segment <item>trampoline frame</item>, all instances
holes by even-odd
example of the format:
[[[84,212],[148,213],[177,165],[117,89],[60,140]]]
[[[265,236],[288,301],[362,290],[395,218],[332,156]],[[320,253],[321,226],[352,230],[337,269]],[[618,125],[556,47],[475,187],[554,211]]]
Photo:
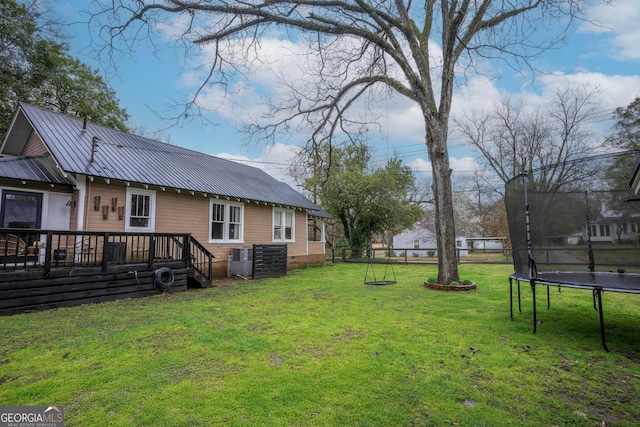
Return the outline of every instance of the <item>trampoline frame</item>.
[[[533,316],[533,333],[537,333],[537,314],[536,291],[536,285],[539,284],[547,287],[547,309],[550,309],[550,286],[557,286],[559,290],[563,287],[578,289],[588,289],[592,290],[593,302],[594,308],[599,314],[600,331],[602,348],[609,352],[606,342],[605,328],[602,299],[604,291],[617,292],[635,294],[640,294],[640,288],[596,285],[590,285],[586,283],[570,283],[566,281],[546,280],[540,277],[533,279],[520,275],[513,274],[509,276],[510,296],[510,317],[513,322],[513,281],[515,280],[517,284],[518,302],[518,310],[522,313],[521,302],[521,291],[520,282],[529,282],[532,292]],[[623,274],[629,277],[640,278],[640,274],[636,273],[618,273],[590,272],[593,276],[613,274]],[[585,274],[585,272],[569,271],[555,271],[546,273],[563,274]]]
[[[532,292],[533,314],[533,333],[537,332],[537,317],[536,284],[547,286],[547,309],[550,309],[550,286],[557,286],[559,291],[563,287],[581,289],[588,289],[592,291],[594,309],[599,313],[600,330],[602,347],[609,352],[606,342],[605,328],[602,299],[604,291],[619,292],[633,294],[640,294],[640,273],[626,273],[621,268],[617,273],[611,272],[596,272],[593,252],[591,235],[590,218],[588,212],[586,217],[587,231],[588,259],[589,257],[588,271],[575,271],[571,270],[559,271],[538,271],[536,260],[533,251],[531,221],[527,179],[529,175],[525,173],[515,176],[512,180],[523,178],[524,202],[524,216],[526,239],[526,247],[527,267],[528,271],[516,272],[509,276],[510,296],[510,317],[513,322],[513,282],[516,281],[518,294],[518,308],[521,313],[521,295],[520,282],[529,282]],[[607,275],[620,275],[611,280],[597,280]],[[580,280],[580,276],[590,275],[591,281]],[[630,278],[629,283],[622,283]],[[556,276],[545,278],[545,275]],[[637,157],[639,152],[634,152]],[[575,275],[571,279],[569,275]],[[619,278],[625,278],[621,282]]]

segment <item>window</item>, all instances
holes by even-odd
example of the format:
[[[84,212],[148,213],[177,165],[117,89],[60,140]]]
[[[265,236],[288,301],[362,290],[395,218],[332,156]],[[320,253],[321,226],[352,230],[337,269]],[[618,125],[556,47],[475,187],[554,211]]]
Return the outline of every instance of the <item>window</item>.
[[[283,209],[274,209],[273,214],[273,241],[294,241],[294,211]]]
[[[150,195],[133,194],[131,197],[131,203],[130,226],[135,227],[148,227],[150,218]]]
[[[324,220],[317,218],[308,217],[308,241],[320,242],[324,241]]]
[[[419,249],[420,247],[420,240],[417,239],[413,241],[414,250],[415,249]]]
[[[229,240],[239,240],[241,237],[241,223],[242,225],[241,216],[241,208],[238,206],[229,206]]]
[[[7,190],[2,190],[2,203],[0,212],[1,226],[4,228],[17,228],[36,229],[41,227],[42,199],[43,195],[40,193],[35,193]]]
[[[225,205],[219,204],[212,204],[211,210],[212,214],[211,225],[211,239],[216,240],[224,240],[224,221]]]
[[[229,242],[241,242],[243,238],[243,208],[241,204],[229,203],[223,203],[217,200],[212,200],[210,207],[210,241]]]
[[[126,210],[127,214],[126,218],[125,231],[154,231],[155,225],[155,191],[145,190],[134,188],[127,188],[127,195]]]
[[[603,225],[600,225],[600,236],[610,236],[610,226],[607,224]]]

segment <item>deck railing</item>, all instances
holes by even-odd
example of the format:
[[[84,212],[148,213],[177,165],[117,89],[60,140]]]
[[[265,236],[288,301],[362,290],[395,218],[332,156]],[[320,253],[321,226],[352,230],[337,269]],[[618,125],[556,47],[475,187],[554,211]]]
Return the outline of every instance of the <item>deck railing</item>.
[[[0,270],[21,270],[44,269],[44,277],[48,277],[52,269],[93,267],[105,272],[110,265],[146,264],[150,270],[159,263],[173,261],[184,261],[190,269],[197,271],[204,278],[211,281],[212,262],[213,256],[189,234],[173,233],[139,233],[31,230],[20,229],[0,229]]]
[[[190,237],[188,246],[190,263],[189,264],[192,276],[201,281],[211,282],[213,278],[213,260],[214,256],[202,245],[195,239],[191,238]]]

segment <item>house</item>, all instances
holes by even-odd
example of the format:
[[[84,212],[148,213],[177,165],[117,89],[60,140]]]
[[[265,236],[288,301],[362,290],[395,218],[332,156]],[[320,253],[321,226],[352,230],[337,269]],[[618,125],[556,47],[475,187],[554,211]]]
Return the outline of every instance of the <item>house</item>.
[[[505,237],[466,237],[467,244],[469,249],[475,251],[501,251],[504,249],[505,243],[508,239]]]
[[[436,246],[437,245],[434,233],[416,223],[413,229],[405,230],[401,233],[393,236],[393,247],[396,256],[404,256],[404,250],[407,250],[407,256],[420,257],[434,256],[437,255]],[[456,246],[460,256],[464,256],[468,255],[466,237],[456,237]]]
[[[588,225],[585,224],[582,233],[582,242],[590,241],[595,242],[620,243],[637,243],[640,235],[640,214],[634,211],[628,212],[616,211],[607,209],[603,206],[601,210],[595,215]],[[575,242],[575,239],[568,238],[568,243]]]
[[[324,262],[324,221],[329,215],[287,184],[278,181],[262,170],[213,156],[86,122],[80,119],[21,103],[0,149],[0,228],[122,233],[188,233],[213,255],[213,277],[226,277],[229,256],[234,248],[248,247],[254,244],[285,244],[288,268]],[[38,247],[37,238],[31,238],[24,244]],[[64,249],[53,256],[65,257]]]

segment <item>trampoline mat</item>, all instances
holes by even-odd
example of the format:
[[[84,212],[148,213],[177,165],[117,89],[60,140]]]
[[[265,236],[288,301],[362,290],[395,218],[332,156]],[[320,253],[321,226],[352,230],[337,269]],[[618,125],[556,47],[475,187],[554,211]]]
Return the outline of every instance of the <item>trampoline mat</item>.
[[[611,291],[633,293],[640,293],[640,273],[595,272],[567,271],[539,271],[537,275],[536,281],[546,284],[552,284],[560,286],[608,290]],[[530,278],[519,275],[515,275],[517,279],[529,281]]]

